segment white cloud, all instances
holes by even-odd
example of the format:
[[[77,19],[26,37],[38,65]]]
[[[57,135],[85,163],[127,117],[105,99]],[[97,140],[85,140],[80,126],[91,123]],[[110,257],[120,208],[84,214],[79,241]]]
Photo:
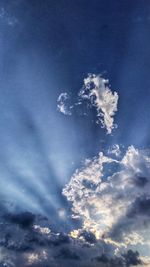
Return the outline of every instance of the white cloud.
[[[107,242],[118,245],[129,246],[129,245],[146,244],[144,243],[150,244],[150,239],[147,235],[147,232],[150,231],[150,225],[149,221],[150,217],[150,159],[145,151],[140,151],[132,146],[127,149],[127,150],[123,158],[117,161],[100,153],[98,157],[85,163],[85,165],[82,170],[77,170],[69,182],[64,189],[63,193],[72,204],[73,216],[81,218],[83,222],[82,229],[88,230],[95,234],[96,238],[100,239],[104,238]],[[110,167],[111,173],[105,173]],[[78,236],[77,231],[76,234]]]
[[[73,107],[69,106],[68,106],[67,102],[69,99],[70,98],[68,94],[66,93],[61,93],[58,98],[57,101],[57,107],[58,111],[64,114],[65,115],[69,115],[73,114],[71,112],[71,108]]]
[[[119,157],[121,154],[120,146],[117,144],[114,145],[108,149],[108,154],[112,155],[116,155],[114,156]]]
[[[117,127],[117,126],[114,122],[114,116],[117,110],[118,99],[119,97],[117,93],[118,92],[112,92],[109,86],[108,85],[108,80],[107,80],[103,78],[99,75],[91,74],[89,74],[87,78],[84,79],[84,83],[83,87],[79,92],[78,96],[78,100],[73,104],[69,106],[68,104],[68,100],[70,99],[67,93],[61,93],[57,101],[58,102],[57,107],[59,111],[65,115],[70,115],[72,114],[71,110],[78,107],[79,105],[83,110],[82,115],[87,115],[83,107],[83,101],[89,102],[91,107],[92,106],[96,108],[97,116],[97,123],[101,123],[102,128],[106,128],[108,134],[111,134],[113,129]],[[89,109],[89,104],[88,107]]]
[[[28,253],[26,258],[27,262],[27,265],[30,265],[39,264],[41,261],[42,263],[47,260],[48,254],[47,256],[47,251],[45,250],[41,250],[41,251],[37,253],[37,252]]]
[[[104,79],[99,75],[91,74],[86,78],[84,80],[84,85],[83,89],[79,92],[80,97],[86,99],[90,100],[91,104],[96,108],[97,112],[98,121],[97,122],[102,124],[102,127],[106,128],[108,134],[111,134],[112,130],[117,126],[114,124],[114,116],[117,110],[118,98],[119,98],[117,92],[112,92],[108,85],[108,80]]]
[[[42,227],[38,225],[34,225],[33,227],[36,231],[37,229],[37,233],[38,231],[39,233],[47,235],[51,233],[51,230],[47,227]]]

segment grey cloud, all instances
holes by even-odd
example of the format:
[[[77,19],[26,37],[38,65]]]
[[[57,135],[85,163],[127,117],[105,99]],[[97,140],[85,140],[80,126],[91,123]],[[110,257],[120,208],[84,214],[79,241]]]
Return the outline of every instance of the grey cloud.
[[[139,253],[137,251],[135,252],[131,250],[128,250],[127,253],[122,254],[122,255],[125,260],[126,265],[127,267],[133,265],[135,266],[139,264],[142,264],[142,262],[140,258],[139,257]]]
[[[97,242],[95,236],[92,232],[84,230],[84,231],[81,232],[80,235],[81,236],[83,237],[85,241],[91,244],[93,244]]]
[[[35,215],[34,215],[30,212],[24,212],[16,214],[8,213],[4,215],[4,219],[13,224],[16,224],[20,226],[20,227],[27,228],[31,227],[33,224],[35,219]]]
[[[150,224],[149,225],[150,211],[150,198],[148,198],[144,195],[140,197],[137,197],[130,206],[125,215],[121,217],[119,221],[114,225],[109,234],[109,236],[115,240],[119,241],[122,240],[123,236],[123,234],[131,233],[135,231],[142,232],[149,228]]]
[[[146,186],[146,185],[149,181],[149,179],[145,177],[141,176],[136,176],[134,182],[136,183],[134,184],[140,187],[142,187]]]
[[[63,248],[59,251],[61,252],[55,257],[57,258],[61,258],[67,260],[79,260],[80,259],[79,255],[78,255],[73,251],[72,251],[68,248]]]
[[[106,157],[103,153],[99,153],[98,157],[90,160],[87,160],[81,170],[77,170],[71,178],[69,182],[64,189],[63,193],[72,204],[73,217],[81,218],[83,223],[81,229],[78,229],[78,236],[79,238],[82,231],[92,232],[95,236],[97,240],[101,240],[103,238],[109,242],[115,242],[119,246],[125,245],[126,246],[140,244],[142,245],[145,239],[145,226],[150,228],[149,218],[150,212],[150,178],[149,166],[150,158],[147,152],[138,150],[131,146],[119,160],[114,159],[110,157]],[[145,242],[149,242],[148,236]]]
[[[135,252],[131,250],[128,250],[127,252],[123,254],[119,257],[115,256],[114,258],[109,258],[106,254],[102,254],[102,255],[95,258],[94,260],[98,261],[99,262],[104,264],[104,266],[111,267],[111,266],[118,267],[125,267],[136,266],[140,264],[142,265],[142,262],[140,258],[139,257],[139,253],[137,251]]]
[[[144,215],[149,217],[150,215],[150,197],[146,197],[145,195],[142,196],[137,198],[134,202],[131,208],[128,212],[127,215],[129,218],[133,218],[141,215]]]
[[[48,244],[51,245],[56,246],[60,246],[65,244],[69,244],[71,242],[70,238],[67,234],[61,233],[58,235],[53,236],[53,239],[52,237],[49,241],[48,239]]]

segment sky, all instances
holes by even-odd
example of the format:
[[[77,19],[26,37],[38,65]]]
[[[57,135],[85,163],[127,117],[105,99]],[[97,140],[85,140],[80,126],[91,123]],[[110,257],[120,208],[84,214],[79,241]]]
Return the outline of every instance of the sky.
[[[0,0],[0,159],[0,267],[69,267],[128,267],[139,266],[150,267],[150,140],[149,135],[150,125],[149,121],[150,107],[150,77],[149,73],[150,63],[150,2],[146,0],[92,0]]]

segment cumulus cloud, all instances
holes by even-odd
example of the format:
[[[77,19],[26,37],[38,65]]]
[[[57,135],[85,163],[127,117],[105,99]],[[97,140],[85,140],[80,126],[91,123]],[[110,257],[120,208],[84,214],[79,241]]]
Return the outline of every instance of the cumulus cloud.
[[[93,106],[96,110],[97,116],[97,120],[96,122],[101,124],[102,128],[106,128],[108,134],[111,134],[113,129],[117,127],[117,126],[114,122],[114,116],[117,110],[118,100],[119,97],[117,92],[114,92],[110,89],[108,80],[107,80],[103,78],[99,75],[91,74],[89,74],[87,78],[84,79],[84,84],[82,88],[79,92],[78,95],[78,99],[75,103],[70,106],[69,106],[67,102],[69,98],[68,94],[66,93],[61,93],[57,101],[58,102],[57,107],[60,112],[66,115],[70,115],[72,114],[71,109],[75,108],[79,105],[83,107],[83,103],[86,101],[88,104],[88,108]],[[87,114],[86,113],[83,109],[83,115]]]
[[[77,217],[83,220],[82,228],[72,232],[70,235],[77,239],[80,235],[80,232],[84,230],[92,232],[95,236],[97,240],[104,240],[119,247],[135,246],[140,244],[141,246],[145,244],[150,245],[150,238],[146,235],[150,228],[150,158],[147,152],[141,151],[130,146],[120,160],[116,160],[101,153],[96,158],[86,161],[82,169],[75,172],[70,181],[63,190],[63,193],[72,204],[73,217]],[[112,171],[109,172],[109,167]]]

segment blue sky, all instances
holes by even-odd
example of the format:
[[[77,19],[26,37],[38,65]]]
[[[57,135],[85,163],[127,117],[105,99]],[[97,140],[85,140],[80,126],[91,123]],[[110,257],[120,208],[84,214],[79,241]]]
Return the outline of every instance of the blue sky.
[[[0,248],[2,252],[0,259],[0,266],[14,266],[19,267],[20,261],[25,266],[49,266],[49,260],[55,266],[86,266],[90,265],[95,266],[130,266],[143,264],[139,254],[143,257],[149,257],[149,244],[142,226],[137,227],[135,217],[147,225],[147,233],[149,233],[149,214],[148,205],[149,193],[146,189],[145,184],[149,185],[149,167],[148,163],[150,142],[149,136],[150,92],[150,77],[149,73],[150,61],[150,5],[148,1],[76,0],[42,0],[4,0],[0,0],[0,127],[0,180],[1,220],[3,226],[0,231],[4,235],[0,240]],[[131,181],[123,186],[134,196],[131,202],[130,194],[123,192],[128,198],[122,197],[121,207],[127,208],[124,203],[128,203],[130,209],[124,214],[117,215],[118,220],[115,225],[112,217],[112,224],[108,223],[109,232],[104,239],[100,235],[101,229],[99,225],[107,223],[102,220],[103,216],[107,217],[110,211],[106,208],[105,212],[96,219],[96,232],[91,228],[92,220],[88,226],[86,214],[90,214],[91,192],[85,190],[94,190],[96,202],[101,203],[99,188],[95,179],[97,164],[99,169],[103,168],[103,172],[97,174],[103,177],[104,183],[110,177],[121,177],[118,183],[125,184],[121,174],[135,178],[135,187],[130,186]],[[85,87],[84,80],[90,73],[101,79],[109,80],[108,87],[112,95],[116,92],[118,96],[117,109],[112,117],[117,126],[109,135],[105,126],[96,123],[97,115],[97,108],[90,98],[78,105],[79,100],[78,95]],[[141,235],[143,247],[139,240],[135,246],[131,243],[125,248],[119,246],[123,241],[121,236],[128,234],[120,216],[125,216],[125,221],[132,234],[133,228],[137,229],[136,234]],[[30,233],[37,237],[39,244],[43,238],[45,255],[40,246],[33,242],[28,251],[23,251],[24,243],[21,250],[17,250],[20,234],[30,243],[27,237]],[[69,97],[69,107],[73,106],[71,115],[67,116],[58,110],[58,100],[60,95],[65,92]],[[112,180],[113,190],[108,188],[108,198],[112,200],[112,211],[116,201],[110,197],[114,194],[119,199],[118,186]],[[80,203],[76,200],[75,179],[79,180],[80,187],[76,188],[79,193],[81,188],[88,194],[87,205],[85,206],[86,193],[82,195]],[[42,227],[51,230],[51,236],[42,236]],[[82,247],[84,257],[90,256],[85,262],[80,253]],[[7,256],[11,250],[11,260],[6,263]],[[100,152],[107,157],[100,162]],[[137,212],[130,218],[134,205]],[[100,207],[93,203],[96,214]],[[89,170],[86,164],[85,159],[90,159]],[[82,172],[87,178],[88,182],[81,178]],[[29,222],[25,228],[22,220]],[[85,246],[89,247],[90,253],[86,251]],[[139,192],[139,184],[144,186]],[[9,243],[17,244],[12,248]],[[114,237],[114,232],[120,233]],[[81,213],[82,208],[86,213]],[[56,249],[55,243],[59,243]],[[49,247],[49,243],[54,244]]]

